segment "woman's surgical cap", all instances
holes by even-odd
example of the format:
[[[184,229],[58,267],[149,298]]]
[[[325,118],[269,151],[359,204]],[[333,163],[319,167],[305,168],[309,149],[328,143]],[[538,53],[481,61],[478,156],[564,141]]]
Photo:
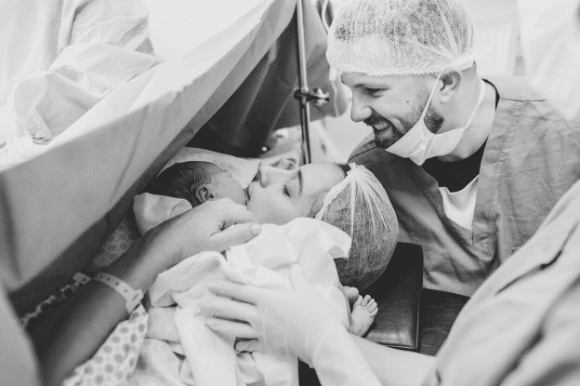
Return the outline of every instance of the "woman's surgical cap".
[[[398,231],[398,222],[393,208],[386,192],[376,177],[364,167],[352,163],[345,179],[331,189],[325,197],[322,208],[314,217],[333,225],[350,235],[352,239],[352,244],[348,259],[335,259],[340,280],[343,285],[353,286],[361,290],[366,288],[379,278],[387,266],[397,243]]]
[[[473,47],[473,24],[467,8],[461,0],[354,0],[346,2],[339,10],[330,28],[328,39],[327,59],[332,67],[339,72],[352,72],[375,76],[398,75],[414,75],[438,73],[447,68],[465,70],[474,64]]]

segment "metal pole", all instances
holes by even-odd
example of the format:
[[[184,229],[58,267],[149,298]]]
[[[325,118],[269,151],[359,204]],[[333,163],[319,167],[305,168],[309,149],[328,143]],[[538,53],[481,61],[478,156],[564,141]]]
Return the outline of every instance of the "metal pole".
[[[307,81],[307,75],[304,30],[303,0],[297,0],[297,39],[299,75],[299,86],[303,96],[300,100],[300,117],[302,132],[302,145],[303,163],[307,164],[311,162],[311,153],[309,131],[310,112],[309,105],[305,96],[309,91]]]

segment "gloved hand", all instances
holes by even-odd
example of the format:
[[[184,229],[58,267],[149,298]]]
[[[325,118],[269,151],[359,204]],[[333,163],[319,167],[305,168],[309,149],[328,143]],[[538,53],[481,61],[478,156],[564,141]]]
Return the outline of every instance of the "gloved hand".
[[[201,301],[197,304],[206,312],[214,316],[205,322],[215,332],[223,335],[231,341],[237,341],[235,347],[239,352],[247,351],[272,352],[292,355],[301,359],[315,369],[322,385],[376,386],[380,383],[344,326],[329,306],[307,282],[297,266],[293,266],[289,277],[294,291],[269,289],[223,281],[208,284],[208,289],[219,297],[209,300]]]
[[[234,348],[239,351],[273,352],[295,356],[312,365],[321,345],[336,332],[346,333],[346,330],[327,302],[308,284],[297,265],[291,269],[290,280],[294,291],[267,289],[225,281],[221,281],[208,284],[208,290],[222,297],[203,301],[199,303],[200,308],[214,317],[207,319],[207,325],[216,332],[238,340]]]

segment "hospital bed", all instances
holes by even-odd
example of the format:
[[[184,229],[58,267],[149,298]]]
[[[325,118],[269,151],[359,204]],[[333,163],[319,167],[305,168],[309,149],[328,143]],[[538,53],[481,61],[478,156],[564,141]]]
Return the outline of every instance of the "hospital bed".
[[[106,238],[119,224],[131,208],[132,199],[183,146],[204,146],[241,156],[255,156],[263,152],[269,134],[275,129],[298,123],[298,106],[292,95],[297,83],[297,62],[291,51],[296,47],[295,0],[249,0],[224,27],[208,33],[201,41],[187,41],[187,18],[170,24],[166,20],[169,4],[145,0],[149,8],[152,39],[156,51],[165,61],[114,90],[48,145],[46,150],[35,157],[0,172],[0,255],[2,282],[17,313],[22,313],[54,293],[94,259]],[[421,249],[415,246],[399,245],[391,269],[369,290],[378,300],[383,311],[368,337],[381,343],[414,350],[418,350],[418,319],[422,260]],[[328,82],[324,50],[325,40],[318,16],[311,2],[304,2],[305,52],[310,84],[323,87],[337,103],[313,108],[313,119],[332,113],[343,113],[344,104]],[[185,7],[196,2],[175,1],[175,6]],[[228,1],[215,1],[225,7]],[[175,44],[176,36],[184,41]]]

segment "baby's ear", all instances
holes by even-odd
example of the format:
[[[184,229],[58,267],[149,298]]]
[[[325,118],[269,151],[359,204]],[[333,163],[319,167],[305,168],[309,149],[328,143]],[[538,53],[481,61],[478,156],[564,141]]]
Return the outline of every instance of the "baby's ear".
[[[213,200],[217,199],[216,195],[208,188],[208,186],[203,185],[198,187],[197,188],[194,193],[196,200],[200,203],[198,204],[203,204],[204,202]]]

